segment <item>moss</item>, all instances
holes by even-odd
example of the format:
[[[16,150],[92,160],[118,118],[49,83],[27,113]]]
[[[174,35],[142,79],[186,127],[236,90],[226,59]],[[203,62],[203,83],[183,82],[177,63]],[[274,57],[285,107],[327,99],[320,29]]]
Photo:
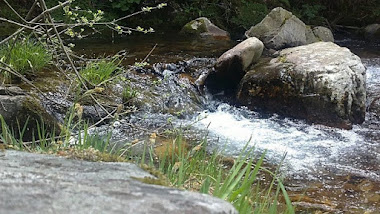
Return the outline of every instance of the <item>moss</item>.
[[[53,128],[58,127],[58,124],[55,118],[51,116],[41,104],[39,100],[35,98],[31,97],[27,97],[22,104],[23,108],[22,112],[27,113],[29,114],[25,115],[24,116],[25,121],[27,117],[31,117],[32,119],[36,121],[40,121],[48,125],[48,128]]]
[[[282,63],[286,63],[287,61],[286,55],[283,55],[279,57],[279,61]]]
[[[139,181],[147,184],[151,184],[163,186],[170,186],[170,183],[167,177],[160,171],[155,168],[144,164],[145,165],[139,165],[141,166],[139,167],[148,172],[152,175],[156,177],[155,178],[149,177],[140,178],[132,177],[135,179]]]
[[[191,21],[184,26],[181,31],[182,34],[198,35],[202,33],[207,31],[207,29],[206,24],[204,19],[199,19]]]
[[[150,184],[164,186],[169,186],[165,180],[155,179],[157,178],[147,177],[141,178],[131,177],[134,179],[146,184]]]
[[[74,159],[84,160],[94,162],[128,162],[126,159],[119,156],[115,154],[111,154],[106,152],[100,152],[100,151],[90,147],[91,148],[84,149],[78,148],[72,147],[74,148],[66,148],[55,151],[47,152],[50,154],[57,154],[57,155],[69,158]]]
[[[45,113],[45,109],[43,108],[38,100],[30,97],[27,97],[22,104],[24,110],[29,111],[31,111],[37,115],[39,115],[43,116],[47,113]]]

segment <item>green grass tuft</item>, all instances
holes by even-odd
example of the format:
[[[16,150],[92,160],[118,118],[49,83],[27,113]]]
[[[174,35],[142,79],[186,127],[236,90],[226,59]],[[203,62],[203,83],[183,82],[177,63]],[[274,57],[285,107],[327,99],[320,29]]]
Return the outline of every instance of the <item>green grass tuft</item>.
[[[240,213],[294,213],[294,209],[282,183],[280,178],[274,173],[262,167],[265,153],[256,161],[252,158],[253,154],[253,149],[243,148],[238,157],[234,159],[229,159],[222,156],[220,152],[216,151],[210,153],[206,151],[207,146],[207,142],[206,138],[199,144],[191,149],[185,144],[181,133],[179,132],[171,143],[167,145],[166,153],[160,156],[158,161],[150,164],[155,164],[159,170],[168,177],[171,184],[176,187],[212,195],[232,203]],[[270,187],[261,186],[258,177],[263,173],[269,174],[272,179]],[[286,204],[279,202],[279,196],[281,192]],[[276,194],[273,193],[275,183],[277,185]],[[285,206],[278,207],[278,203]]]
[[[119,69],[118,65],[115,61],[99,60],[101,61],[92,62],[88,63],[85,68],[83,68],[80,72],[81,76],[84,78],[90,83],[95,86],[99,86],[100,85],[104,82],[111,78],[112,74]]]
[[[52,55],[48,52],[47,52],[45,48],[41,43],[28,38],[24,38],[23,40],[18,40],[11,42],[7,43],[7,44],[0,47],[0,60],[8,64],[15,70],[21,74],[30,74],[28,73],[39,71],[47,65],[52,59]]]

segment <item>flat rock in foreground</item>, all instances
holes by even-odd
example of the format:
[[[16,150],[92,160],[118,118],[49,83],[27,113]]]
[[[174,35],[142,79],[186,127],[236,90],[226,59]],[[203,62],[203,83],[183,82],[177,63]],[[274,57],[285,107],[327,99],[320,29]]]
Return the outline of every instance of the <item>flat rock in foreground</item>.
[[[151,175],[133,164],[129,163],[113,163],[91,162],[72,160],[61,157],[7,150],[4,152],[0,151],[0,213],[128,213],[216,213],[237,213],[231,204],[219,199],[203,194],[188,192],[166,187],[144,184],[132,178],[135,177],[143,178]]]

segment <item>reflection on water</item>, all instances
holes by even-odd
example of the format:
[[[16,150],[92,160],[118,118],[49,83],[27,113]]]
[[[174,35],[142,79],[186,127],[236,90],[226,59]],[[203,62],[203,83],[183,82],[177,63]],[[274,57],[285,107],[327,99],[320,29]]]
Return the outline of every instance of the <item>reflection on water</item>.
[[[157,43],[157,45],[149,56],[148,61],[151,64],[160,62],[161,63],[166,63],[177,62],[183,60],[187,60],[196,57],[214,57],[221,54],[232,46],[233,42],[222,40],[209,41],[203,40],[195,40],[183,37],[175,33],[167,33],[162,35],[158,34],[144,35],[134,35],[115,39],[112,43],[111,38],[105,39],[89,39],[81,40],[76,45],[74,51],[80,54],[84,54],[88,57],[95,57],[105,55],[112,55],[122,50],[127,52],[126,59],[123,61],[127,66],[143,60]]]

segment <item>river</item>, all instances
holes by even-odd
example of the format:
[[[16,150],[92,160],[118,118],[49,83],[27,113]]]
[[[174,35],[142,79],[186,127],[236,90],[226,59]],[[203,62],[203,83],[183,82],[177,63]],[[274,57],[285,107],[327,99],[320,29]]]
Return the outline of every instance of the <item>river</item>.
[[[219,96],[215,96],[208,94],[199,98],[198,108],[194,111],[178,116],[161,110],[140,112],[133,116],[120,120],[114,127],[118,136],[129,135],[131,140],[135,138],[140,138],[148,133],[133,131],[125,127],[123,123],[140,123],[153,129],[162,126],[170,119],[175,127],[186,127],[191,124],[187,137],[195,139],[208,132],[210,150],[216,148],[222,148],[226,155],[238,155],[240,150],[247,144],[254,147],[257,154],[267,151],[266,160],[270,165],[276,166],[282,162],[281,171],[290,195],[300,212],[307,213],[317,210],[326,211],[334,213],[377,213],[380,209],[380,116],[371,111],[367,112],[366,120],[363,124],[355,125],[352,130],[345,130],[318,125],[307,124],[303,121],[272,114],[268,114],[252,111],[243,106],[235,106]],[[176,75],[175,71],[181,67],[181,62],[197,59],[201,59],[208,63],[233,46],[234,42],[208,42],[190,41],[175,35],[157,35],[153,36],[127,37],[117,39],[111,43],[102,39],[84,41],[77,44],[76,51],[85,54],[91,53],[95,55],[110,54],[124,49],[129,53],[124,63],[129,64],[142,60],[149,51],[157,44],[149,58],[149,63],[172,63],[171,74]],[[336,41],[339,45],[348,47],[361,58],[367,69],[367,80],[368,106],[376,96],[380,96],[380,46],[376,44],[369,44],[360,40],[340,38]],[[170,78],[166,78],[164,84],[160,87],[172,87],[173,97],[180,97],[179,102],[186,99],[187,93],[181,93],[181,89],[172,85]]]

